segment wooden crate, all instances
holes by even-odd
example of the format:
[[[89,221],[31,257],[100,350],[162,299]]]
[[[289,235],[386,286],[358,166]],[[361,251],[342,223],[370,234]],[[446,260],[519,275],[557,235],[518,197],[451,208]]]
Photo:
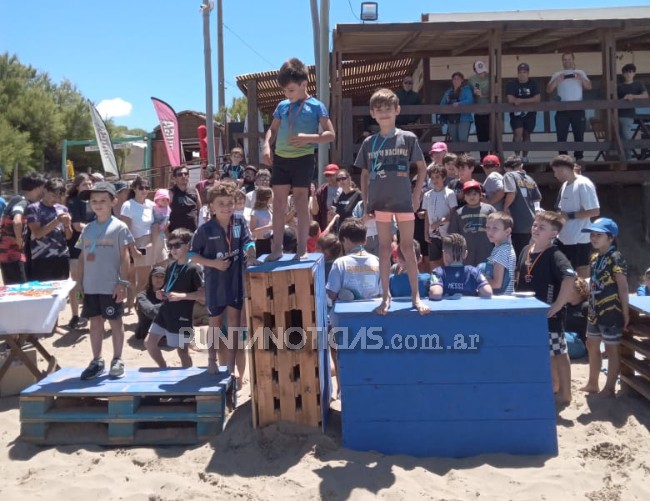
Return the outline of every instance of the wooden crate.
[[[226,395],[233,385],[227,370],[217,376],[209,375],[205,369],[149,369],[127,370],[124,379],[110,380],[105,375],[91,381],[79,381],[80,368],[66,368],[58,371],[22,392],[20,400],[21,439],[39,444],[58,445],[89,443],[104,445],[147,445],[192,444],[212,439],[222,431],[225,417]]]
[[[250,349],[249,354],[250,377],[252,389],[253,425],[258,427],[282,420],[324,428],[329,407],[330,385],[329,357],[327,341],[327,308],[325,291],[324,260],[322,254],[310,254],[309,259],[298,261],[285,256],[282,260],[249,268],[246,273],[246,300]]]
[[[631,295],[629,300],[630,308],[630,323],[624,332],[621,344],[621,378],[622,388],[625,392],[630,387],[650,401],[650,297]]]

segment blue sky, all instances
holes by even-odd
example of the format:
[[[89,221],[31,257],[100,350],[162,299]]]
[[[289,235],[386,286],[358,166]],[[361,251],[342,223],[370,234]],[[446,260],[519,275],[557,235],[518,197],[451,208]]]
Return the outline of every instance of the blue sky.
[[[202,0],[64,0],[0,0],[0,51],[17,55],[21,62],[48,73],[55,83],[69,78],[87,98],[98,104],[102,102],[102,111],[111,110],[116,124],[151,130],[158,123],[149,97],[154,96],[165,100],[178,111],[189,109],[205,111],[202,16],[199,9]],[[234,81],[237,75],[275,70],[289,57],[295,56],[312,65],[314,61],[310,0],[223,0],[226,105],[241,94]],[[417,22],[423,13],[449,12],[450,2],[418,0],[378,0],[380,22]],[[339,23],[357,23],[360,9],[360,0],[330,0],[330,28]],[[647,0],[572,0],[571,4],[574,8],[636,5],[647,5]],[[212,56],[215,111],[217,106],[216,8],[211,15]],[[467,0],[452,11],[466,12],[491,10],[485,2]],[[522,2],[503,0],[495,10],[516,10],[522,8]],[[566,1],[547,0],[542,8],[566,8]]]

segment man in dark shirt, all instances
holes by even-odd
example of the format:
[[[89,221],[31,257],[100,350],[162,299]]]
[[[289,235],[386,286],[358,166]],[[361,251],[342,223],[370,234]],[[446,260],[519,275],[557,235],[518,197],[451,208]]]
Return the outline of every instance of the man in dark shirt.
[[[623,82],[617,89],[618,98],[623,100],[630,101],[638,99],[647,99],[649,96],[647,89],[642,83],[634,80],[636,72],[636,66],[630,63],[623,66],[622,70]],[[620,135],[623,140],[631,140],[633,135],[633,129],[635,108],[619,109],[619,127]],[[626,148],[625,153],[626,160],[631,160],[634,155],[634,151]]]
[[[529,78],[530,66],[526,63],[520,63],[517,68],[518,77],[516,81],[509,81],[506,87],[506,92],[508,103],[516,106],[539,102],[541,98],[540,92],[537,83]],[[532,111],[518,111],[510,114],[510,122],[513,133],[513,142],[530,142],[530,134],[534,131],[536,120],[536,112]],[[523,163],[528,163],[527,151],[523,151]],[[520,151],[515,151],[515,155],[519,155]]]
[[[421,104],[421,98],[419,94],[413,90],[414,80],[412,76],[405,76],[402,83],[402,88],[395,92],[399,100],[400,107]],[[417,115],[405,115],[399,114],[396,119],[396,125],[398,126],[417,122],[421,116]]]

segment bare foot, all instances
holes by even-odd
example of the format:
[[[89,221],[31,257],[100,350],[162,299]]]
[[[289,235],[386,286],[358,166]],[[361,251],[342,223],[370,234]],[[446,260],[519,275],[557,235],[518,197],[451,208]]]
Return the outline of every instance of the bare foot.
[[[599,391],[599,389],[597,385],[592,385],[588,384],[581,388],[579,390],[587,393],[598,393]]]
[[[559,395],[555,395],[555,405],[558,409],[562,409],[567,407],[571,404],[571,400],[570,398],[568,399],[564,397],[560,397]]]
[[[415,301],[413,301],[413,306],[418,312],[421,315],[429,314],[431,311],[431,309],[419,299]]]
[[[209,360],[208,363],[208,369],[207,369],[209,374],[214,375],[219,373],[219,370],[215,360]]]
[[[302,253],[298,252],[292,257],[292,260],[303,260],[308,259],[309,255],[306,251]]]
[[[383,298],[381,304],[373,311],[379,315],[385,316],[387,314],[390,307],[391,299],[390,297],[386,298]]]
[[[274,251],[266,257],[265,262],[269,262],[276,261],[282,258],[283,254],[281,250],[279,251]]]

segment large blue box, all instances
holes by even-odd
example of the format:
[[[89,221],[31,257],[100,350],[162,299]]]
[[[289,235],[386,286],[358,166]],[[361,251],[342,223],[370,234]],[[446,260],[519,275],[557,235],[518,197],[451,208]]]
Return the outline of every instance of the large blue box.
[[[532,298],[502,298],[486,299],[465,297],[454,301],[428,302],[433,313],[422,316],[412,309],[410,300],[393,299],[389,314],[381,317],[373,312],[379,301],[336,302],[331,318],[338,348],[338,377],[341,390],[343,445],[351,449],[418,456],[461,457],[490,453],[557,455],[556,413],[551,380],[549,345],[546,314],[549,306]]]

